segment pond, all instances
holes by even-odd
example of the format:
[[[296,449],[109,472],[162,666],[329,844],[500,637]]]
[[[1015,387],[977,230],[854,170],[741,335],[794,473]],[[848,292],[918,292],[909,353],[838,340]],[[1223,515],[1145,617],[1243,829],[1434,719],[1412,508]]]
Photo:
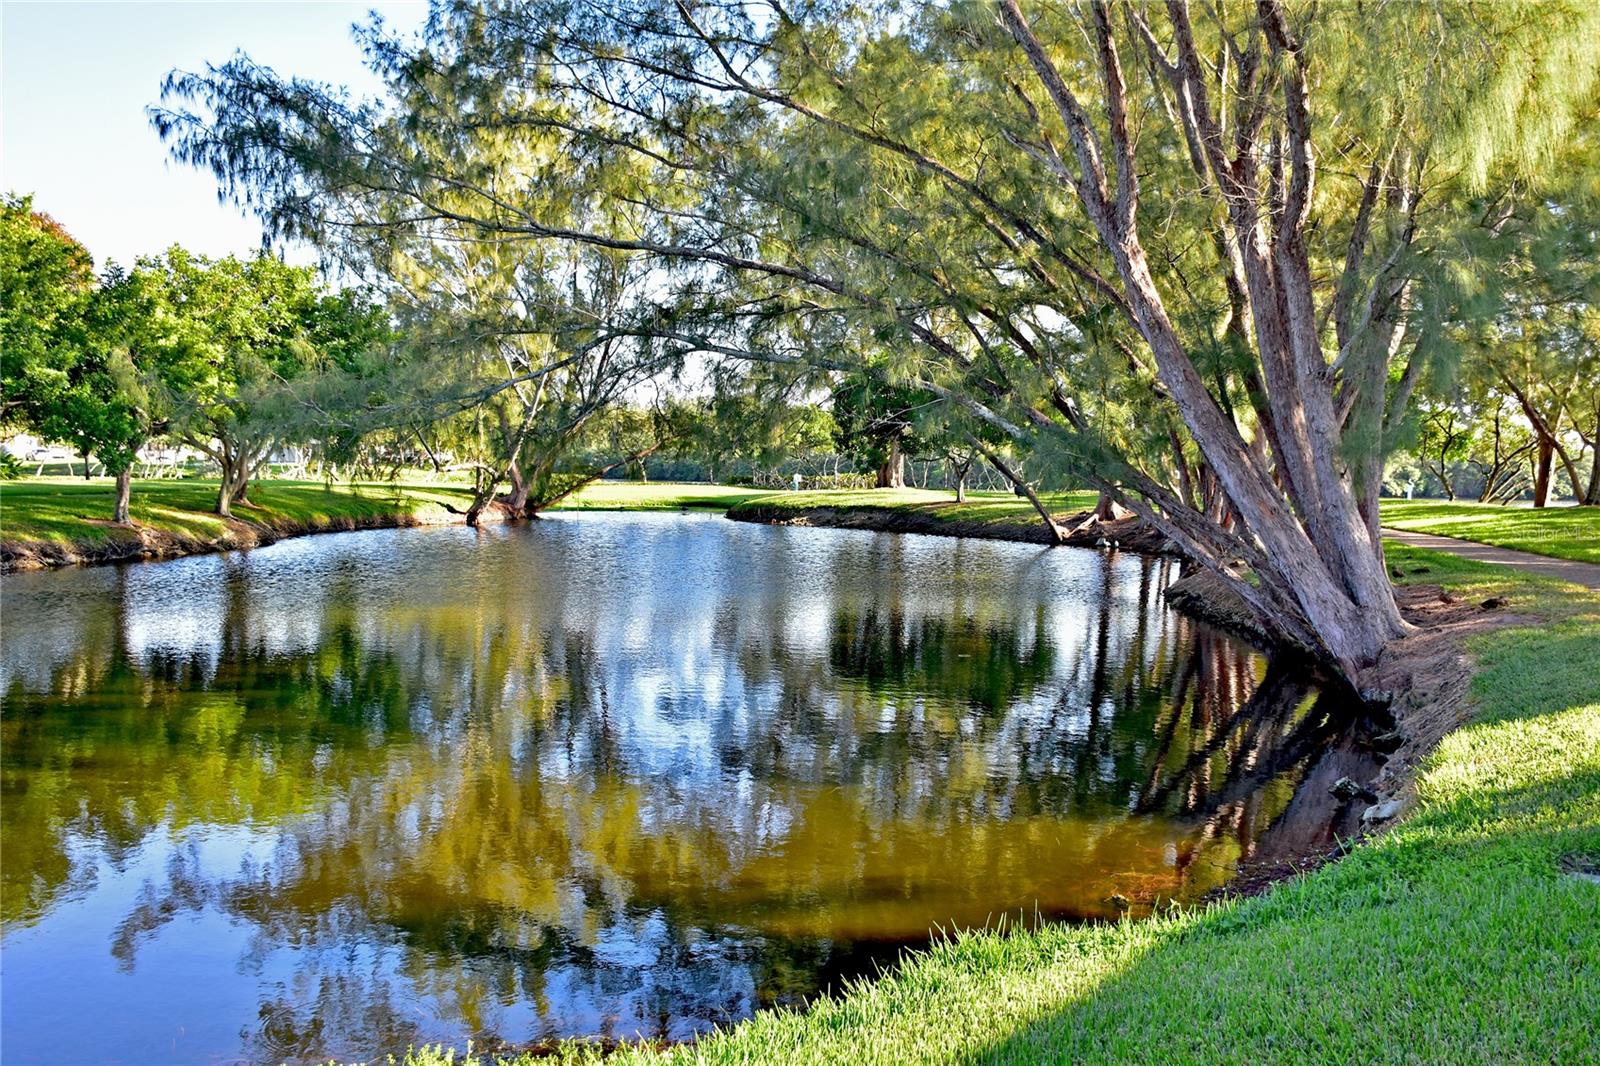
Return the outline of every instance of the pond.
[[[1235,640],[1168,611],[1159,592],[1177,573],[1173,560],[993,542],[742,524],[708,516],[567,514],[515,528],[379,531],[291,540],[255,552],[5,578],[3,594],[3,872],[4,1062],[268,1062],[367,1057],[429,1040],[516,1046],[568,1035],[684,1039],[771,1005],[794,1004],[886,965],[932,930],[1019,920],[1100,920],[1194,899],[1226,883],[1238,864],[1304,849],[1349,828],[1350,811],[1328,797],[1347,705]]]

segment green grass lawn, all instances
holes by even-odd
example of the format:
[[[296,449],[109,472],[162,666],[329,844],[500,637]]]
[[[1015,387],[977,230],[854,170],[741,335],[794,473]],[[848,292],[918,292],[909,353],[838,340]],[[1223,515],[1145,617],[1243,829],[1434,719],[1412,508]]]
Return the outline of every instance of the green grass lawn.
[[[1600,643],[1600,598],[1574,587],[1444,555],[1394,546],[1390,558],[1412,580],[1440,582],[1468,599],[1502,594],[1530,621],[1477,639],[1476,719],[1444,740],[1419,777],[1419,806],[1396,829],[1357,848],[1344,860],[1258,896],[1140,922],[968,934],[938,945],[890,975],[800,1011],[768,1012],[693,1044],[666,1052],[629,1048],[614,1059],[632,1063],[1019,1063],[1048,1062],[1591,1063],[1600,1061],[1600,884],[1564,872],[1563,862],[1600,862],[1600,673],[1593,668]],[[408,1060],[433,1066],[447,1060],[432,1049]],[[585,1058],[593,1052],[575,1044],[564,1057]]]
[[[109,522],[114,500],[114,483],[109,479],[85,480],[60,478],[0,482],[0,536],[6,540],[93,545],[135,535]],[[425,517],[445,514],[442,504],[448,501],[460,507],[464,492],[445,486],[376,483],[334,484],[331,489],[319,481],[258,481],[250,486],[251,505],[234,505],[234,517],[255,522],[323,520],[402,513]],[[210,512],[216,503],[217,483],[212,480],[136,480],[130,499],[130,517],[137,523],[207,540],[218,536],[226,529],[224,521]]]
[[[1584,562],[1600,563],[1600,508],[1559,507],[1538,509],[1512,506],[1426,500],[1384,500],[1381,505],[1382,524],[1397,529],[1459,538],[1491,545]]]
[[[639,482],[625,481],[596,481],[559,503],[555,510],[612,510],[645,511],[678,510],[693,508],[725,510],[744,500],[769,494],[772,490],[700,483]]]

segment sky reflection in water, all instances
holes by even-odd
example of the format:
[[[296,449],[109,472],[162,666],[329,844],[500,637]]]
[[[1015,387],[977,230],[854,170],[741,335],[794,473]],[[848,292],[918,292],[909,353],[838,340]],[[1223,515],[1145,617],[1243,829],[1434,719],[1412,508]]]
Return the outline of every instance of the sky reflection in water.
[[[936,925],[982,925],[1005,913],[1091,919],[1199,895],[1225,881],[1240,856],[1330,832],[1310,782],[1332,729],[1314,691],[1236,642],[1167,612],[1158,597],[1175,564],[1134,556],[972,541],[750,526],[702,516],[564,515],[518,529],[384,531],[290,541],[254,553],[6,578],[3,608],[3,1057],[6,1062],[210,1062],[367,1057],[423,1040],[528,1042],[570,1034],[682,1038],[872,969]]]

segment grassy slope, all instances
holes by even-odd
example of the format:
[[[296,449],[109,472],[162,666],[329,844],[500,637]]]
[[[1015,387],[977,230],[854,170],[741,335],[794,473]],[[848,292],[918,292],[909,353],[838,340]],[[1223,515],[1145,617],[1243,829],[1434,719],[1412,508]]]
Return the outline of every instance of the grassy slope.
[[[865,490],[828,490],[772,493],[749,498],[734,507],[766,507],[794,511],[826,508],[843,511],[917,511],[942,520],[996,523],[1021,521],[1030,524],[1039,520],[1028,500],[1010,493],[989,492],[969,493],[966,504],[955,504],[953,493],[943,490],[896,489],[869,489]],[[1043,493],[1042,500],[1057,515],[1081,511],[1094,505],[1097,497],[1094,492]]]
[[[260,480],[250,486],[251,506],[235,505],[235,517],[262,524],[278,521],[314,522],[336,518],[400,514],[444,519],[443,502],[463,508],[468,495],[464,487],[422,483],[335,483],[330,490],[323,482]],[[0,536],[9,541],[49,542],[92,546],[135,535],[109,523],[115,489],[110,479],[42,478],[0,483]],[[224,533],[225,523],[213,513],[218,484],[210,480],[137,480],[130,499],[130,516],[139,524],[202,539],[213,539]],[[720,485],[605,482],[593,484],[562,503],[562,510],[675,510],[698,507],[722,509],[769,491]]]
[[[1465,539],[1486,544],[1579,561],[1600,563],[1600,508],[1565,507],[1537,509],[1486,504],[1413,500],[1386,500],[1380,508],[1384,524],[1397,529]]]
[[[940,945],[896,973],[803,1012],[768,1013],[668,1055],[684,1063],[1207,1062],[1598,1062],[1594,1020],[1600,1016],[1600,885],[1562,873],[1557,862],[1572,853],[1600,860],[1600,674],[1593,669],[1600,638],[1600,596],[1443,555],[1395,547],[1390,558],[1405,571],[1426,563],[1427,577],[1472,598],[1506,594],[1533,622],[1477,639],[1476,720],[1444,741],[1420,779],[1420,807],[1402,824],[1334,865],[1253,899],[1229,901],[1203,911],[1111,926],[1054,927],[1031,933],[968,935]],[[655,1052],[634,1049],[615,1061],[664,1062]],[[433,1066],[446,1060],[440,1052],[424,1052],[409,1061]]]
[[[42,479],[0,483],[0,536],[9,541],[33,541],[93,545],[135,535],[109,523],[115,489],[111,480]],[[463,494],[449,487],[374,484],[336,484],[330,489],[320,482],[260,481],[250,487],[251,506],[235,505],[235,518],[260,523],[279,521],[311,522],[336,518],[395,514],[442,515],[444,500],[459,505]],[[217,482],[201,480],[136,481],[130,500],[130,516],[137,523],[203,539],[214,539],[226,529],[223,520],[210,512],[216,502]]]

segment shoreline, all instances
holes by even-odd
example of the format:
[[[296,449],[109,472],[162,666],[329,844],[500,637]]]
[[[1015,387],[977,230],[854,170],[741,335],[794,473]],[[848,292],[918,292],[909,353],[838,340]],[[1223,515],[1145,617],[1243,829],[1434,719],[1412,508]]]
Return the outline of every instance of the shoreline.
[[[374,515],[342,515],[307,520],[285,519],[250,521],[235,516],[224,520],[227,529],[219,536],[207,538],[143,524],[114,526],[107,521],[106,526],[130,534],[103,541],[70,540],[66,541],[0,540],[0,574],[135,562],[158,562],[184,557],[263,547],[287,539],[324,534],[459,524],[459,518],[398,511]],[[500,520],[486,515],[488,522]]]
[[[1362,823],[1358,832],[1333,848],[1312,848],[1259,860],[1241,859],[1226,888],[1204,904],[1138,922],[1147,932],[1132,934],[1172,956],[1187,950],[1180,928],[1209,928],[1215,908],[1250,908],[1227,928],[1254,927],[1262,907],[1270,916],[1310,893],[1344,899],[1350,882],[1382,868],[1377,853],[1411,846],[1412,835],[1427,836],[1430,819],[1439,819],[1437,800],[1420,803],[1443,787],[1426,779],[1442,744],[1448,761],[1458,742],[1445,739],[1484,715],[1484,693],[1468,694],[1474,677],[1490,669],[1479,656],[1481,638],[1496,630],[1525,628],[1541,621],[1541,587],[1508,573],[1481,575],[1496,587],[1480,591],[1467,587],[1434,552],[1396,550],[1392,568],[1404,612],[1422,631],[1397,645],[1379,664],[1378,677],[1394,726],[1370,739],[1384,744],[1380,768],[1372,780],[1355,782],[1374,793],[1356,802],[1384,812]],[[145,527],[135,539],[92,545],[29,545],[57,549],[54,562],[39,561],[32,569],[171,558],[263,546],[291,537],[366,530],[460,524],[461,515],[429,510],[260,522],[232,519],[221,537],[205,538]],[[937,972],[977,944],[994,943],[994,933],[979,933],[937,942],[863,991],[809,1003],[803,1011],[760,1012],[740,1025],[688,1042],[693,1049],[623,1040],[577,1052],[586,1056],[648,1062],[732,1052],[754,1037],[739,1035],[798,1025],[808,1041],[816,1039],[804,1017],[831,1018],[845,1000],[878,1003],[923,972]],[[790,507],[765,501],[736,505],[724,514],[729,520],[1047,544],[1049,536],[1038,521],[943,519],[913,509]],[[1170,584],[1168,605],[1190,617],[1229,629],[1205,612],[1217,607],[1214,590],[1206,590],[1203,570]],[[485,1061],[535,1062],[568,1055],[591,1042],[582,1038],[492,1049]],[[1055,966],[1048,945],[1098,943],[1102,934],[1052,928],[1024,935],[1017,950],[1024,954],[1043,944],[1041,967]],[[1090,548],[1110,546],[1143,554],[1178,554],[1140,544],[1108,523],[1078,534],[1069,544]],[[1364,847],[1406,827],[1415,812],[1424,824],[1395,838],[1403,843]],[[11,573],[16,541],[3,542],[5,570]],[[1502,590],[1508,581],[1515,594],[1509,611]],[[685,507],[671,510],[717,512],[721,509]],[[1102,936],[1108,946],[1119,935],[1109,931]],[[85,548],[89,557],[73,557],[75,547]],[[1354,858],[1353,873],[1337,870]],[[432,1057],[415,1061],[436,1066]],[[1236,934],[1224,930],[1218,942]]]
[[[1126,518],[1096,523],[1088,529],[1072,529],[1061,545],[1055,544],[1036,516],[1027,521],[948,519],[917,510],[864,506],[822,507],[789,505],[765,501],[734,505],[725,515],[731,520],[770,525],[804,526],[979,539],[1086,548],[1106,547],[1108,540],[1120,549],[1155,555],[1180,555],[1160,533],[1142,524],[1138,518]],[[1087,511],[1057,517],[1059,523],[1071,527],[1089,517]]]
[[[398,510],[379,514],[328,516],[310,520],[280,519],[253,520],[236,515],[222,520],[227,528],[218,536],[204,537],[138,522],[122,526],[94,519],[95,526],[121,534],[107,539],[40,540],[0,537],[0,573],[145,561],[154,562],[187,556],[261,547],[295,537],[378,529],[460,524],[460,514]],[[919,511],[866,507],[787,507],[781,504],[755,503],[730,507],[685,505],[677,508],[608,506],[555,508],[553,512],[703,511],[754,524],[808,526],[981,539],[1055,546],[1039,521],[942,519]],[[1089,548],[1112,546],[1145,554],[1177,555],[1164,537],[1128,517],[1070,532],[1062,546]],[[493,507],[486,509],[481,520],[494,524],[508,520]],[[1083,521],[1088,512],[1061,516],[1067,525]]]

